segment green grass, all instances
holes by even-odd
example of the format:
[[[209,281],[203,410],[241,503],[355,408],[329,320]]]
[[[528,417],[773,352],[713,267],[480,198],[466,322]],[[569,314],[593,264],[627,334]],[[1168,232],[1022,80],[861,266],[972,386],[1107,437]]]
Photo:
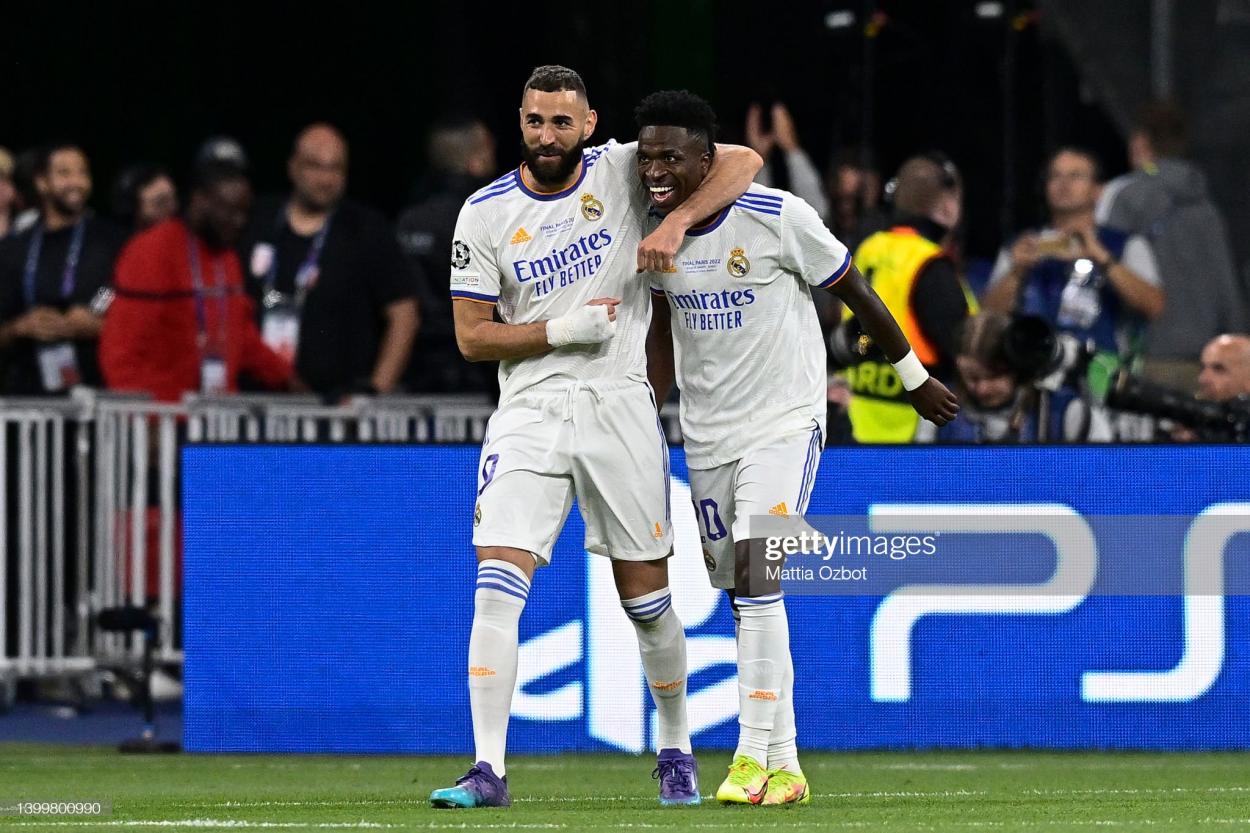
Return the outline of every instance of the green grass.
[[[571,831],[694,830],[1036,831],[1149,830],[1170,833],[1185,831],[1250,830],[1250,754],[1125,754],[1016,752],[807,754],[802,758],[816,797],[809,807],[720,807],[707,798],[721,780],[729,756],[724,752],[702,754],[704,804],[696,808],[659,808],[649,759],[620,756],[517,757],[508,763],[515,804],[510,810],[431,810],[425,801],[431,789],[447,785],[468,766],[466,759],[373,757],[220,756],[123,756],[109,750],[0,744],[0,805],[19,800],[99,800],[113,803],[113,816],[99,821],[0,817],[0,830],[224,829],[563,830]]]

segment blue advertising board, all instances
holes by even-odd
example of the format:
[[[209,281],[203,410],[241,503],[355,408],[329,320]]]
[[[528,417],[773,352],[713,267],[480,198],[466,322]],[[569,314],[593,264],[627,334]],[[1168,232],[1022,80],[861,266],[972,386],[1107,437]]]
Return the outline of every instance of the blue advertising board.
[[[972,539],[1020,572],[938,570],[922,582],[884,561],[867,564],[877,578],[870,591],[815,581],[786,587],[800,746],[827,749],[999,747],[1191,749],[1250,748],[1250,570],[1250,477],[1250,449],[1220,447],[863,448],[830,449],[824,455],[807,514],[860,519],[869,531],[920,530],[926,517],[951,542]],[[183,455],[185,744],[189,751],[468,753],[473,748],[465,669],[475,573],[471,536],[479,449],[453,446],[198,446]],[[649,749],[655,729],[632,628],[619,608],[607,561],[583,551],[583,525],[575,507],[548,567],[539,570],[521,624],[520,666],[509,748],[521,752]],[[698,747],[733,747],[737,734],[733,627],[727,599],[708,585],[682,451],[672,450],[676,552],[670,571],[675,607],[688,632],[690,722]]]

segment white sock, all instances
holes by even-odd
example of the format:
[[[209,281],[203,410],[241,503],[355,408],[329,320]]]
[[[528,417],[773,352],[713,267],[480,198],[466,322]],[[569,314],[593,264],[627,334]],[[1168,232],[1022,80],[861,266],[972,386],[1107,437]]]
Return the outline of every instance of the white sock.
[[[498,559],[479,562],[474,616],[469,645],[469,690],[477,760],[489,763],[498,777],[505,776],[505,748],[511,701],[517,677],[519,618],[527,600],[530,584],[523,571],[513,564]]]
[[[634,625],[638,640],[643,668],[657,713],[656,751],[666,748],[677,748],[688,754],[692,752],[686,710],[686,683],[687,661],[684,628],[672,608],[670,589],[665,588],[642,596],[622,601],[622,606]]]
[[[734,600],[740,616],[738,647],[738,668],[740,737],[735,756],[744,755],[752,757],[762,766],[767,766],[769,741],[774,726],[788,652],[788,626],[781,592],[755,598],[739,596]]]
[[[801,773],[798,757],[796,741],[797,734],[793,703],[794,668],[791,656],[788,651],[782,681],[780,694],[775,713],[773,729],[769,739],[768,750],[768,768],[772,770],[783,769],[795,773]]]

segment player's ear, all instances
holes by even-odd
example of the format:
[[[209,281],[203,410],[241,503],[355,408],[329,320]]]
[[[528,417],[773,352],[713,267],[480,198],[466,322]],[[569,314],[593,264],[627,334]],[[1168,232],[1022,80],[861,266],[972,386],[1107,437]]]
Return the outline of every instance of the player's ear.
[[[702,175],[706,177],[711,168],[713,160],[713,151],[708,151],[703,153],[700,160]]]
[[[597,125],[597,113],[593,108],[588,111],[583,134],[583,140],[589,139],[593,134]]]

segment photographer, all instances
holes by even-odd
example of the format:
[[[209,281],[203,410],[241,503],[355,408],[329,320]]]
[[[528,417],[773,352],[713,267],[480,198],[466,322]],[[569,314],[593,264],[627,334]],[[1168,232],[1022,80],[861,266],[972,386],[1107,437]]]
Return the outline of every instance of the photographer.
[[[1061,331],[1093,342],[1098,350],[1122,355],[1131,351],[1143,322],[1157,318],[1164,310],[1164,295],[1154,257],[1146,240],[1095,224],[1094,209],[1099,190],[1099,167],[1094,157],[1086,151],[1067,148],[1055,152],[1046,169],[1045,196],[1052,223],[1038,232],[1026,232],[1000,252],[983,301],[986,308],[1005,313],[1018,312],[1039,315]]]
[[[1250,336],[1238,334],[1224,334],[1213,339],[1204,346],[1201,355],[1201,371],[1198,377],[1199,398],[1213,402],[1227,402],[1250,394]]]
[[[938,430],[936,441],[955,443],[1000,443],[1033,442],[1036,438],[1036,426],[1033,411],[1037,401],[1033,391],[1023,383],[1017,369],[1013,368],[1005,343],[1013,321],[1002,313],[982,312],[966,320],[955,359],[958,398],[964,405],[956,419]]]
[[[1162,421],[1163,438],[1178,442],[1241,443],[1250,442],[1250,336],[1226,333],[1206,343],[1201,355],[1201,372],[1198,378],[1199,395],[1193,398],[1184,392],[1160,386],[1122,371],[1108,393],[1107,405],[1121,410],[1148,415]]]

